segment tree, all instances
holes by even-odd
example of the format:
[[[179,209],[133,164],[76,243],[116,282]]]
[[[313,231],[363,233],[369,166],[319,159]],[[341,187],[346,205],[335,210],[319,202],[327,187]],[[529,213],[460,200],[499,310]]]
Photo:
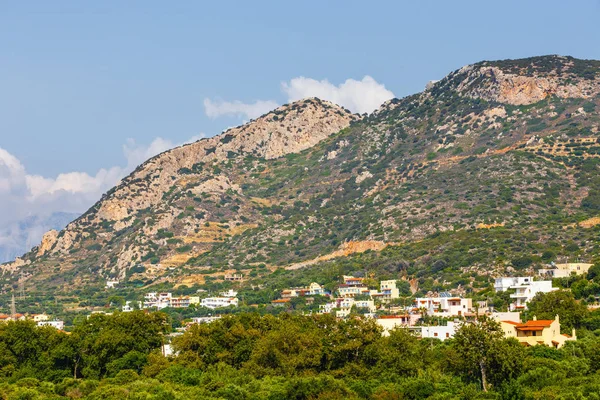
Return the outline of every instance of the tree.
[[[527,318],[531,318],[535,315],[537,319],[546,319],[550,320],[559,315],[561,327],[561,332],[566,333],[571,333],[572,329],[580,327],[583,320],[588,316],[589,312],[586,306],[575,300],[574,295],[567,291],[559,290],[547,293],[539,293],[528,303],[528,310],[525,314]]]
[[[508,381],[517,377],[522,368],[523,348],[514,340],[505,340],[499,323],[485,316],[474,323],[463,324],[456,332],[453,343],[455,349],[459,357],[462,373],[467,376],[478,376],[484,391],[488,391],[490,385],[499,386]]]

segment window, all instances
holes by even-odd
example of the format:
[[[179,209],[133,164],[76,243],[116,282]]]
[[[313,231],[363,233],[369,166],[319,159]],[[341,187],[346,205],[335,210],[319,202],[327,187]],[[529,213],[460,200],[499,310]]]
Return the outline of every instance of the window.
[[[434,337],[438,337],[438,333],[436,331],[434,334]]]
[[[446,338],[449,338],[450,337],[449,332],[446,332],[445,336],[446,334]]]

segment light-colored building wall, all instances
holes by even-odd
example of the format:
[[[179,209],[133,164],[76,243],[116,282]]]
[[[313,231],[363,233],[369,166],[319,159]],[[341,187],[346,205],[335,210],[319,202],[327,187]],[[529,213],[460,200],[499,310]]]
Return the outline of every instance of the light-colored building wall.
[[[49,321],[43,321],[37,322],[37,326],[39,327],[46,326],[50,326],[59,330],[63,330],[64,328],[64,321],[56,320],[51,321],[47,320]]]
[[[519,285],[511,286],[510,288],[515,290],[515,292],[509,296],[515,301],[510,304],[510,311],[519,311],[525,309],[528,302],[532,300],[538,293],[548,293],[559,289],[552,287],[552,281],[531,281],[531,282]]]
[[[568,277],[573,274],[578,275],[583,275],[587,274],[589,269],[593,264],[585,263],[567,263],[565,264],[555,264],[549,268],[539,269],[538,273],[543,276],[548,276],[554,278],[559,278]]]
[[[403,315],[397,315],[381,316],[376,319],[377,324],[383,328],[383,335],[388,336],[390,331],[397,327],[410,327],[415,325],[422,315],[419,314],[407,314]]]
[[[501,292],[509,290],[513,286],[529,284],[533,281],[533,277],[501,277],[495,279],[495,283],[494,287],[496,292]]]
[[[521,343],[528,346],[543,345],[556,348],[560,348],[564,345],[566,341],[572,340],[576,340],[576,333],[574,329],[571,335],[560,334],[560,323],[558,314],[554,320],[531,320],[524,323],[518,323],[511,321],[501,321],[501,328],[506,338],[515,338]]]
[[[231,306],[238,307],[238,299],[229,297],[210,297],[201,300],[201,306],[212,309]]]
[[[449,321],[446,326],[421,326],[421,338],[432,338],[439,339],[443,341],[447,339],[453,338],[455,333],[459,326],[459,324],[454,322]]]

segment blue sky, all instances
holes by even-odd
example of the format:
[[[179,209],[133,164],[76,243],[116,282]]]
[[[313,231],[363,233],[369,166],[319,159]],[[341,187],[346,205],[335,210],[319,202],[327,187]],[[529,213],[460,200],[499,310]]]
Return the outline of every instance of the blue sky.
[[[48,196],[26,211],[33,214],[43,207],[53,211],[82,211],[115,180],[149,155],[202,134],[212,135],[248,119],[248,115],[207,115],[204,101],[282,104],[294,96],[282,89],[282,83],[292,84],[294,78],[304,77],[339,85],[351,78],[360,82],[367,75],[398,98],[421,90],[429,80],[438,79],[463,65],[486,59],[518,58],[553,53],[600,60],[600,1],[427,1],[411,2],[389,1],[264,1],[174,2],[140,1],[67,2],[56,1],[0,2],[0,190],[3,172],[12,192],[0,194],[0,206],[10,209],[20,202],[19,196]],[[312,89],[306,86],[298,93],[312,95]],[[1,200],[11,196],[11,207]]]

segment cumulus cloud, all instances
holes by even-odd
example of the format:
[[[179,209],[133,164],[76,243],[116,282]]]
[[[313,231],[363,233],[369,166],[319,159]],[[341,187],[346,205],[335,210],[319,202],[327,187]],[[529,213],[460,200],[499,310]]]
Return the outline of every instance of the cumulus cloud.
[[[325,79],[319,81],[311,78],[301,77],[294,78],[287,82],[282,83],[282,91],[287,94],[289,101],[294,101],[308,97],[317,97],[324,100],[328,100],[344,107],[355,113],[369,113],[373,111],[386,101],[395,97],[392,91],[385,88],[385,86],[369,76],[365,76],[362,80],[348,79],[343,83],[337,86]]]
[[[138,144],[131,138],[122,146],[126,165],[100,169],[94,175],[83,172],[66,172],[54,177],[28,174],[24,165],[13,155],[0,147],[0,211],[0,254],[3,245],[14,242],[16,225],[27,218],[41,221],[56,213],[82,213],[97,201],[101,195],[114,186],[141,163],[159,153],[186,143],[198,140],[205,135],[198,135],[183,143],[174,143],[167,139],[157,138],[147,145]],[[25,232],[28,242],[39,241],[43,230],[36,223],[32,223]]]
[[[254,119],[278,107],[278,103],[271,100],[258,100],[253,103],[244,103],[238,100],[231,102],[218,100],[214,101],[208,98],[204,98],[204,106],[206,115],[211,118],[215,118],[227,115],[232,115],[248,119]]]
[[[393,92],[387,89],[373,78],[367,75],[360,80],[350,79],[336,86],[327,80],[317,80],[301,76],[292,79],[288,82],[281,82],[281,90],[287,97],[289,102],[311,97],[315,97],[333,102],[346,108],[355,113],[369,113],[374,111],[386,101],[395,97]],[[250,104],[239,101],[214,101],[205,97],[204,106],[206,115],[211,118],[215,118],[226,115],[232,115],[248,119],[252,119],[264,114],[278,107],[278,102],[271,100],[259,100]]]

